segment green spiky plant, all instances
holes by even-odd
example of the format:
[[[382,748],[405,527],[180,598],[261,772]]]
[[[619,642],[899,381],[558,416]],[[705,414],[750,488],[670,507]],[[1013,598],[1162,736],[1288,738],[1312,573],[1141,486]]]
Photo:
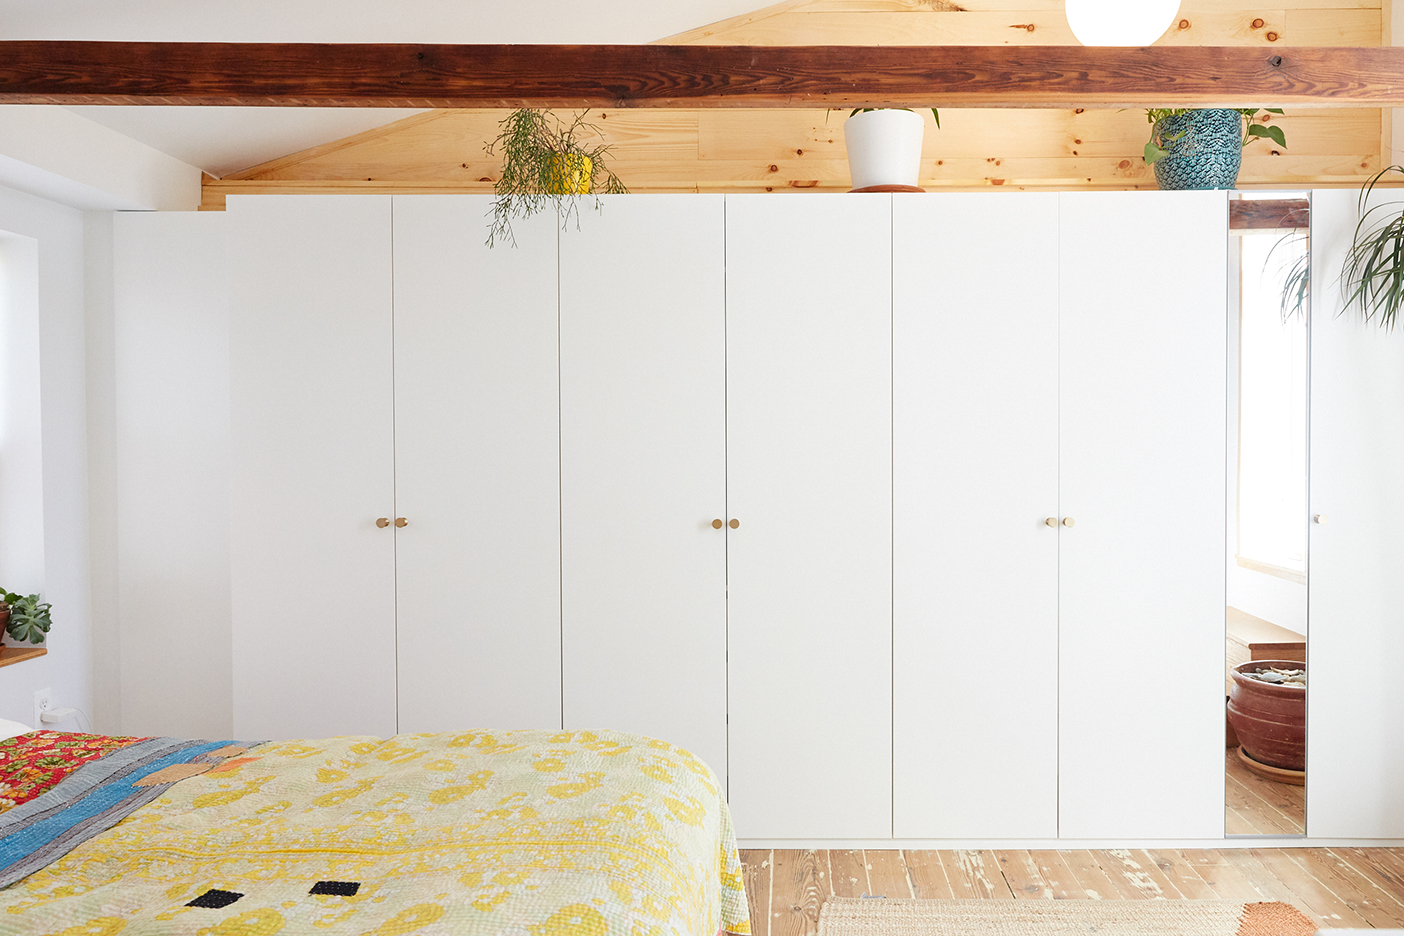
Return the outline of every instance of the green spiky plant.
[[[883,108],[865,107],[859,107],[852,110],[850,114],[850,118],[860,113],[865,113],[875,111]],[[938,109],[934,107],[930,109],[933,115],[937,129],[940,130],[940,119]],[[912,112],[910,108],[896,108],[900,110]],[[826,111],[826,121],[828,114]]]
[[[611,148],[602,142],[602,130],[585,119],[590,111],[583,111],[564,122],[548,110],[517,109],[499,122],[500,134],[485,146],[488,155],[502,154],[503,164],[494,192],[488,247],[504,239],[517,246],[510,223],[515,219],[526,219],[550,207],[558,211],[563,227],[574,219],[578,227],[578,202],[581,195],[594,195],[596,211],[601,207],[598,194],[626,194],[628,190],[606,163]]]
[[[1170,155],[1169,148],[1184,136],[1183,132],[1166,137],[1155,129],[1162,119],[1188,113],[1192,109],[1177,108],[1173,109],[1146,109],[1147,121],[1152,127],[1151,136],[1144,149],[1144,158],[1147,165],[1151,165]],[[1254,108],[1246,109],[1234,108],[1245,118],[1246,126],[1242,144],[1245,148],[1257,139],[1269,139],[1286,149],[1285,135],[1281,128],[1275,125],[1267,125],[1254,122],[1259,110],[1269,114],[1282,115],[1283,110],[1275,108]]]
[[[10,616],[6,630],[16,641],[26,641],[32,644],[42,643],[51,626],[50,611],[51,605],[40,601],[38,595],[23,596],[0,589],[0,610],[9,610]]]
[[[1280,296],[1280,314],[1284,323],[1294,316],[1303,316],[1309,306],[1311,279],[1311,255],[1308,243],[1308,248],[1298,252],[1288,265]],[[1279,248],[1285,245],[1299,242],[1305,235],[1298,234],[1288,234],[1275,245],[1269,257]]]
[[[1404,166],[1386,167],[1366,182],[1361,191],[1358,203],[1360,216],[1350,248],[1343,263],[1341,274],[1342,292],[1346,299],[1341,312],[1357,307],[1366,322],[1376,321],[1387,331],[1396,325],[1399,311],[1404,302],[1404,212],[1399,201],[1390,201],[1366,209],[1369,198],[1380,179],[1390,172],[1404,173]]]
[[[1285,274],[1279,299],[1279,309],[1282,320],[1285,324],[1292,317],[1304,315],[1309,306],[1311,281],[1311,261],[1310,238],[1306,230],[1298,228],[1287,233],[1276,242],[1268,253],[1265,264],[1270,264],[1279,251],[1292,253],[1294,247],[1301,246],[1285,263]],[[1295,208],[1291,214],[1297,214],[1299,210]]]

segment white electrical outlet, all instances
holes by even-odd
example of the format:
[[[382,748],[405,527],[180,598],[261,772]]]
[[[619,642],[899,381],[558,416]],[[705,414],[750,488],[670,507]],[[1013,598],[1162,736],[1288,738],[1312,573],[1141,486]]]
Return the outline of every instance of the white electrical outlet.
[[[52,708],[52,688],[45,688],[35,692],[34,697],[34,709],[33,728],[38,729],[43,728],[41,717],[42,713]]]

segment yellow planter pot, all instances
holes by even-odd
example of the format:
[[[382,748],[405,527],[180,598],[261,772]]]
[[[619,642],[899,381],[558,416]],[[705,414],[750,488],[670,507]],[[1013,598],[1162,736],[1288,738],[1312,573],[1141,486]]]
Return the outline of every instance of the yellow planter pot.
[[[551,183],[548,188],[548,194],[559,195],[582,195],[590,193],[593,171],[593,161],[587,156],[568,154],[551,157]]]

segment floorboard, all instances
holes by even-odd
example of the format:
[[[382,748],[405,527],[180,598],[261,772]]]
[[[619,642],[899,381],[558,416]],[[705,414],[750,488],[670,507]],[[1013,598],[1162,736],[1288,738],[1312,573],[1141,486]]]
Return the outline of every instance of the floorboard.
[[[1226,832],[1230,835],[1302,835],[1305,831],[1305,788],[1270,780],[1253,773],[1240,760],[1235,749],[1227,749],[1225,767]]]
[[[1319,925],[1358,929],[1404,927],[1404,851],[1396,849],[1248,848],[1243,849],[979,850],[746,850],[741,853],[755,936],[814,936],[819,909],[827,896],[916,897],[926,899],[1187,899],[1279,900],[1291,903]]]

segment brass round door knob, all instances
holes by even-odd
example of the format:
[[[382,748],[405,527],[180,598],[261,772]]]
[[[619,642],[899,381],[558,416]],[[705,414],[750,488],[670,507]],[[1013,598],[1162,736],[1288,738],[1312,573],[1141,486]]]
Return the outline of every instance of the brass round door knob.
[[[376,520],[376,527],[383,529],[389,527],[391,520],[388,518],[383,517]]]
[[[400,517],[395,519],[394,523],[397,528],[401,528],[406,527],[408,523],[407,519],[403,517]]]
[[[723,528],[724,524],[722,520],[718,518],[713,520],[711,524],[713,528],[718,530]]]
[[[739,520],[735,519],[731,519],[728,524],[729,527],[734,530],[739,528]]]
[[[1075,526],[1075,520],[1070,517],[1065,517],[1062,522],[1064,527],[1071,528]]]
[[[1056,528],[1059,524],[1058,518],[1053,517],[1049,517],[1044,521],[1045,525],[1051,528]]]

